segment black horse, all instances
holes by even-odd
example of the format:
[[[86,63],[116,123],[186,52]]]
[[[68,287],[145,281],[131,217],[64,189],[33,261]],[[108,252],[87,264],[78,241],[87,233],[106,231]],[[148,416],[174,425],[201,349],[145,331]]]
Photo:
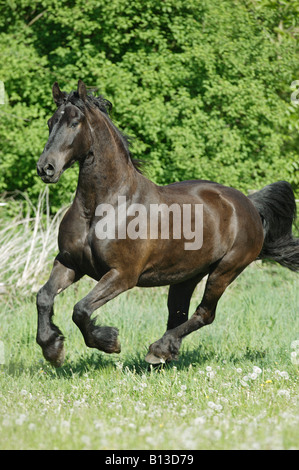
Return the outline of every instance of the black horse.
[[[151,345],[145,360],[153,364],[177,358],[181,342],[184,337],[214,320],[217,303],[227,287],[250,263],[258,258],[270,258],[295,271],[299,271],[299,240],[292,237],[292,224],[295,220],[296,208],[293,191],[287,181],[274,183],[248,197],[236,190],[216,183],[201,180],[180,182],[161,187],[156,185],[141,174],[130,154],[127,140],[111,121],[108,113],[110,102],[87,92],[84,83],[79,80],[77,90],[70,93],[62,92],[56,82],[53,86],[53,97],[58,108],[48,123],[49,138],[37,165],[38,174],[45,183],[56,183],[62,173],[77,160],[80,167],[78,184],[74,201],[61,222],[58,239],[59,249],[49,280],[37,294],[38,322],[37,340],[46,359],[56,366],[61,366],[64,359],[63,333],[52,322],[54,297],[86,274],[98,282],[89,294],[74,306],[73,319],[82,332],[86,345],[110,353],[121,352],[117,328],[96,325],[91,316],[94,311],[119,294],[133,287],[170,285],[168,300],[169,317],[166,331],[162,338]],[[189,302],[195,287],[206,274],[208,276],[203,297],[194,314],[188,319]],[[150,224],[153,207],[170,209],[159,214],[158,234],[152,235]],[[176,232],[187,220],[191,223],[189,233],[182,236]],[[171,211],[173,215],[167,219],[169,237],[162,234],[163,223]],[[124,206],[118,205],[120,201],[130,208],[125,221],[121,217]],[[189,247],[191,234],[198,242],[196,247]],[[191,207],[188,218],[183,212],[187,205]],[[144,216],[137,220],[132,217],[138,212]],[[135,231],[128,231],[133,220]],[[202,212],[196,213],[195,208],[201,208]],[[175,209],[183,210],[175,214]]]

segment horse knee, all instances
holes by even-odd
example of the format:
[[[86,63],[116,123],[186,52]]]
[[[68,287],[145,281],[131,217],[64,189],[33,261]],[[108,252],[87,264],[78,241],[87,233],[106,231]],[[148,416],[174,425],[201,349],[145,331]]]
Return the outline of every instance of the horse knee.
[[[37,307],[40,308],[47,307],[53,303],[53,296],[49,294],[49,292],[44,288],[46,287],[43,287],[38,291],[36,299]]]

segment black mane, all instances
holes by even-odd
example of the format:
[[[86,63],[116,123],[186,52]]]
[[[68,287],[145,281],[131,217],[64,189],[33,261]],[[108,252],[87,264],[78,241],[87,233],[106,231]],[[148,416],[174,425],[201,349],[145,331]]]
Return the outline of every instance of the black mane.
[[[81,100],[77,91],[73,91],[66,96],[66,103],[70,102],[77,107],[83,112],[86,106],[91,108],[96,107],[102,112],[108,115],[112,108],[112,103],[104,98],[102,95],[96,96],[92,92],[88,92],[87,97],[87,101]]]
[[[125,149],[128,159],[130,159],[134,166],[137,171],[141,172],[142,161],[132,158],[130,150],[130,138],[124,134],[116,127],[112,121],[110,116],[110,112],[112,109],[112,103],[100,95],[97,96],[92,93],[94,92],[88,92],[86,101],[83,101],[79,96],[78,91],[73,91],[70,93],[65,95],[65,104],[69,102],[78,107],[84,114],[85,108],[97,108],[106,115],[110,123],[116,132],[120,139]]]

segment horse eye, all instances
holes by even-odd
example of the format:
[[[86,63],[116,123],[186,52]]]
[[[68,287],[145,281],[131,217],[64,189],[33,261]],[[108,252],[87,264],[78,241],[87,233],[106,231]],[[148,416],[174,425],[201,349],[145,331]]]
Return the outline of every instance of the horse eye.
[[[72,128],[74,128],[78,126],[79,122],[73,122],[71,125]]]

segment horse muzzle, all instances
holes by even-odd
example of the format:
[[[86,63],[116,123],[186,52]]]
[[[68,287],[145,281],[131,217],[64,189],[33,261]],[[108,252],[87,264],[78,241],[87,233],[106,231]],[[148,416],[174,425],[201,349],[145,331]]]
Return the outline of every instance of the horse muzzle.
[[[56,169],[53,163],[43,163],[45,164],[38,163],[37,166],[37,172],[38,176],[40,176],[43,182],[48,183],[56,183],[58,180],[61,172]]]

